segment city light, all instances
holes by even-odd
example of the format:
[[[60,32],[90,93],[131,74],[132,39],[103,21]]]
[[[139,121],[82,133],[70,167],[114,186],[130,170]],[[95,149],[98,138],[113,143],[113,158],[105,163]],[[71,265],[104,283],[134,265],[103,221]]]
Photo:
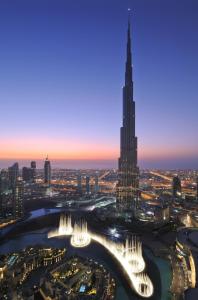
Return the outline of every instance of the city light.
[[[118,261],[125,272],[130,282],[132,289],[139,295],[143,297],[148,298],[152,296],[154,289],[153,285],[148,275],[144,273],[145,267],[145,262],[142,255],[142,245],[140,241],[135,236],[130,240],[126,239],[125,243],[117,243],[113,241],[109,240],[105,237],[97,234],[95,234],[88,230],[87,225],[85,221],[80,222],[80,224],[75,222],[73,230],[72,229],[71,221],[71,217],[66,217],[63,215],[61,215],[58,229],[48,233],[48,238],[61,236],[63,235],[67,236],[71,234],[71,245],[78,248],[85,247],[89,245],[92,240],[97,242],[107,249],[116,259]]]

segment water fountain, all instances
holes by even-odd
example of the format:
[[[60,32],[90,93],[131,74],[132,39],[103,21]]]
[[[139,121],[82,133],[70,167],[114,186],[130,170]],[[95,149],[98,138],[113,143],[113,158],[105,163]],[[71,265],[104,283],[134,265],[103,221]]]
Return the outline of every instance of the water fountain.
[[[48,238],[61,236],[65,235],[66,236],[71,235],[71,245],[78,248],[85,247],[89,245],[92,240],[96,241],[108,250],[116,259],[120,264],[128,278],[131,286],[136,293],[142,297],[147,298],[151,297],[153,294],[154,288],[152,283],[148,275],[144,272],[146,264],[142,255],[142,245],[135,235],[130,239],[132,240],[127,239],[124,243],[112,241],[101,235],[95,234],[88,230],[86,221],[75,222],[73,229],[72,226],[71,217],[69,216],[61,215],[58,229],[52,231],[48,233]]]

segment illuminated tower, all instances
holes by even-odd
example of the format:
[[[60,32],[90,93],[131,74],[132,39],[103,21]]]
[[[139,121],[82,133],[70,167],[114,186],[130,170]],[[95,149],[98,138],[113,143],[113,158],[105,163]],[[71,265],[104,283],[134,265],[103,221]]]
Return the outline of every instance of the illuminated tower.
[[[139,169],[137,165],[137,138],[135,135],[135,103],[133,99],[133,87],[132,68],[131,47],[130,26],[130,22],[128,22],[127,41],[127,56],[125,70],[125,84],[123,88],[123,121],[122,126],[120,132],[120,157],[118,163],[118,172],[117,197],[117,208],[118,212],[120,212],[133,209],[134,212],[137,202],[138,197],[139,177]]]
[[[48,185],[50,185],[51,181],[51,165],[49,160],[48,159],[48,155],[47,157],[44,164],[44,183]]]
[[[23,217],[24,213],[24,186],[23,181],[19,180],[18,179],[14,187],[13,188],[13,212],[15,219],[18,219]]]

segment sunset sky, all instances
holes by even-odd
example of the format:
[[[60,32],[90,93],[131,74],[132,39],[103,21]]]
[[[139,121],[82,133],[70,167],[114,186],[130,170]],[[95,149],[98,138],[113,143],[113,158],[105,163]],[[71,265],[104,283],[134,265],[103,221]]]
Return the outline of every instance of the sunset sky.
[[[124,83],[124,68],[126,53],[127,8],[132,7],[132,44],[134,75],[134,96],[136,103],[136,133],[138,137],[138,153],[140,164],[144,166],[144,162],[157,162],[159,166],[176,161],[179,167],[198,167],[198,24],[198,0],[136,0],[132,1],[116,0],[13,0],[1,0],[0,6],[0,159],[42,159],[47,154],[53,159],[116,159],[119,155],[119,135],[122,118],[122,87]]]

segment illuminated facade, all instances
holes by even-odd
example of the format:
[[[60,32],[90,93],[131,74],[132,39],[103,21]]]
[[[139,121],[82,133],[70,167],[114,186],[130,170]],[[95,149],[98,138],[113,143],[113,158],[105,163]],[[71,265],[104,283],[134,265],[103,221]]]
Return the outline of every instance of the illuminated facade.
[[[123,123],[120,132],[120,157],[118,163],[119,175],[117,187],[117,207],[119,212],[132,209],[134,211],[137,204],[138,197],[139,177],[139,169],[137,166],[137,138],[135,135],[135,103],[133,99],[133,89],[132,68],[131,49],[130,26],[130,22],[128,25],[127,50],[127,55],[125,75],[125,84],[123,88]]]
[[[198,261],[198,236],[196,228],[191,228],[185,227],[187,228],[182,228],[178,230],[176,242],[176,252],[183,270],[184,276],[184,290],[186,290],[190,288],[196,288],[198,283],[198,267],[197,269]]]
[[[49,159],[48,161],[48,157],[47,157],[44,164],[44,183],[48,185],[52,184],[51,183],[51,165]]]
[[[14,187],[13,188],[13,214],[15,219],[19,219],[23,217],[24,213],[24,185],[23,181],[17,180]]]

